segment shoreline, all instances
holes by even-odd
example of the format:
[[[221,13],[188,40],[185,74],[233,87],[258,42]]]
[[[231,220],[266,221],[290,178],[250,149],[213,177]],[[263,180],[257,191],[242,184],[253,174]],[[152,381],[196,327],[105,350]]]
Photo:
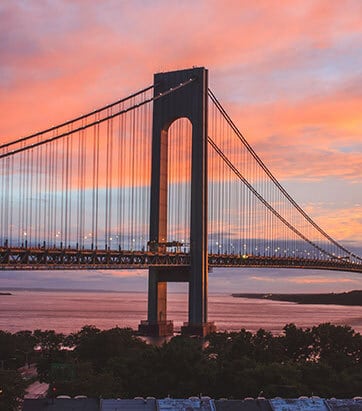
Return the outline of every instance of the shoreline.
[[[288,293],[234,293],[230,295],[235,298],[262,299],[276,301],[293,302],[299,304],[333,305],[354,306],[362,306],[362,290],[354,290],[349,292],[337,293],[318,293],[313,294],[303,293],[294,293],[296,294]]]

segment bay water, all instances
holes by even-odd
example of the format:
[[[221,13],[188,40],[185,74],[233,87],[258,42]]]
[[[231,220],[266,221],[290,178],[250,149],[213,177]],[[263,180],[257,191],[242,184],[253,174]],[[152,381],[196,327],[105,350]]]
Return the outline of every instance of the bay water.
[[[12,295],[0,295],[0,329],[12,332],[21,330],[50,329],[67,334],[79,330],[85,325],[94,325],[101,329],[108,329],[114,327],[130,327],[136,330],[140,321],[147,318],[147,292],[56,291],[16,290],[11,291]],[[362,333],[362,307],[352,306],[324,305],[304,305],[288,302],[239,298],[235,298],[226,293],[209,294],[209,320],[214,321],[219,331],[237,331],[243,328],[253,332],[261,328],[269,330],[275,334],[281,333],[284,325],[292,322],[301,327],[310,327],[320,323],[329,322],[340,325],[349,325],[358,332]],[[176,330],[180,330],[181,325],[187,320],[187,310],[188,298],[186,293],[168,293],[168,319],[173,320]]]

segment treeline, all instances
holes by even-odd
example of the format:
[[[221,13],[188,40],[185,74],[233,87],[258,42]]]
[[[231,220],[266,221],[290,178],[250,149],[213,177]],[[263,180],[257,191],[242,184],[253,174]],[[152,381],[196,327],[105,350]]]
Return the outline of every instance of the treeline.
[[[169,395],[173,397],[186,397],[200,393],[215,398],[242,398],[247,396],[284,397],[297,397],[301,395],[318,395],[322,397],[337,397],[346,398],[358,395],[362,392],[362,336],[349,327],[324,324],[303,330],[290,323],[284,327],[282,336],[275,336],[262,329],[253,334],[247,331],[212,334],[205,339],[177,336],[160,346],[148,344],[128,329],[115,328],[103,331],[93,326],[85,326],[78,332],[67,336],[50,331],[23,332],[19,334],[0,333],[0,351],[5,358],[5,364],[18,355],[17,344],[27,342],[26,350],[41,348],[36,355],[30,354],[36,362],[40,380],[50,383],[50,395],[86,395],[90,397],[117,398],[132,398],[136,396],[153,396],[159,398]]]

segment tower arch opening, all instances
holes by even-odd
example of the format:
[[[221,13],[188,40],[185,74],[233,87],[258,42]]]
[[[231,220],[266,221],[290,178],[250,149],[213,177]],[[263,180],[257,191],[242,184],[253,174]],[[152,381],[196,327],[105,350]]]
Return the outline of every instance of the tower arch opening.
[[[167,181],[167,242],[171,245],[171,250],[175,252],[190,252],[190,231],[191,209],[191,163],[192,141],[192,124],[188,118],[182,117],[172,122],[167,129],[168,148]]]

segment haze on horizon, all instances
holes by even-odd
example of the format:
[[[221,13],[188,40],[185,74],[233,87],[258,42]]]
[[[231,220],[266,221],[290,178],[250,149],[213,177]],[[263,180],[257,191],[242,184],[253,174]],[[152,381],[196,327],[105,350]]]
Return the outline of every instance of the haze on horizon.
[[[297,0],[293,2],[256,1],[252,5],[246,1],[222,0],[170,2],[164,0],[121,2],[115,0],[70,2],[65,0],[50,2],[29,2],[4,0],[0,6],[0,88],[0,107],[2,115],[0,126],[0,142],[4,142],[48,127],[116,100],[151,83],[153,73],[202,65],[209,69],[210,86],[254,149],[290,194],[322,228],[348,248],[362,251],[362,116],[362,2],[350,0],[343,3],[317,0]],[[210,274],[210,290],[240,291],[338,291],[362,288],[362,276],[343,273],[258,269],[254,270],[216,270]],[[39,287],[41,283],[47,287],[143,290],[147,286],[146,271],[135,270],[131,272],[107,271],[86,271],[74,279],[70,272],[0,272],[0,287]]]

